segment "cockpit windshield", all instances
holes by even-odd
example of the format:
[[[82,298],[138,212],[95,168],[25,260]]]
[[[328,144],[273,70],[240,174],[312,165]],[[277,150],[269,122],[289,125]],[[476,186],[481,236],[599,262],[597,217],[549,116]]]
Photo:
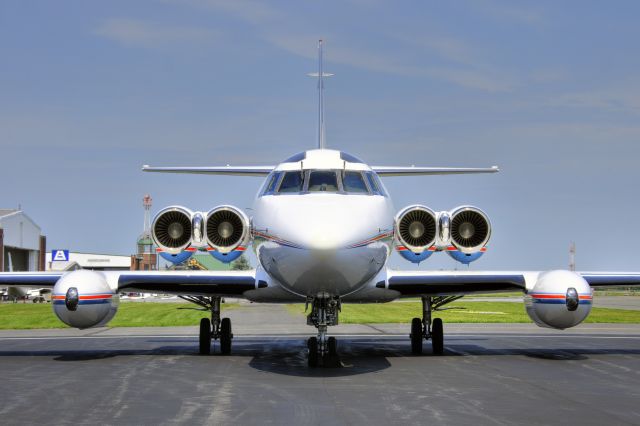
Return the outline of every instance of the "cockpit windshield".
[[[279,192],[282,193],[300,193],[303,189],[303,175],[301,171],[294,171],[290,172],[285,172],[284,176],[280,185]]]
[[[355,194],[362,195],[377,195],[386,196],[381,183],[375,173],[370,171],[348,170],[299,170],[295,171],[285,171],[275,172],[267,178],[261,194],[266,195],[289,194],[322,193]]]
[[[338,183],[336,173],[335,171],[311,171],[309,175],[308,192],[338,192]]]
[[[368,190],[364,180],[361,172],[355,171],[345,171],[343,175],[343,183],[344,191],[348,193],[368,193]]]

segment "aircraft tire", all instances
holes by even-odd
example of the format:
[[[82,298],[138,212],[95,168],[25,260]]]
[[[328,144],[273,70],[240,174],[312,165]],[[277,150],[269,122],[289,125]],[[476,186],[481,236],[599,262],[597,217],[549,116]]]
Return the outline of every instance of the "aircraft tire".
[[[337,341],[336,337],[333,337],[333,336],[328,338],[327,343],[328,354],[331,358],[332,357],[337,355]]]
[[[308,351],[308,366],[312,368],[317,367],[318,363],[318,342],[317,337],[310,337],[307,342]]]
[[[410,336],[411,340],[411,349],[413,354],[418,355],[422,354],[423,342],[422,326],[422,322],[420,318],[413,318],[411,324],[411,332]]]
[[[200,322],[199,343],[199,353],[202,355],[209,355],[211,350],[211,326],[209,318],[202,318]]]
[[[444,348],[443,325],[442,319],[438,318],[433,320],[432,329],[432,346],[434,355],[442,355]]]
[[[220,331],[220,342],[221,354],[227,355],[231,353],[231,342],[232,338],[231,321],[229,318],[224,318],[221,320]]]

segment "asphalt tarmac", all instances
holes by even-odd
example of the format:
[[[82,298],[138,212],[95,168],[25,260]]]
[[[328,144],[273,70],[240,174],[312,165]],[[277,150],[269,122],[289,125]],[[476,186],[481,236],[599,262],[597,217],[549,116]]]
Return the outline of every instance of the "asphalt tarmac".
[[[587,324],[565,332],[541,329],[529,324],[445,324],[445,355],[431,356],[429,343],[425,343],[425,356],[411,356],[407,325],[336,326],[343,368],[307,368],[305,338],[313,329],[309,327],[300,332],[279,323],[267,330],[240,324],[234,329],[233,355],[197,356],[196,327],[125,329],[3,331],[0,335],[0,423],[5,424],[339,424],[475,424],[580,424],[585,425],[640,424],[640,325]]]

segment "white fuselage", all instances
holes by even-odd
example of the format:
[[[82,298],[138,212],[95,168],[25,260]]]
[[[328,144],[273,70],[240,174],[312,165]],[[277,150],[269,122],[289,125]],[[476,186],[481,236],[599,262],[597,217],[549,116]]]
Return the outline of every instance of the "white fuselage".
[[[394,208],[383,187],[379,192],[370,190],[373,185],[367,183],[368,191],[363,193],[349,191],[346,184],[338,191],[325,190],[313,191],[309,185],[309,173],[316,171],[335,171],[338,179],[350,171],[361,174],[367,182],[367,173],[373,173],[370,168],[362,163],[352,163],[340,159],[340,152],[328,150],[318,151],[308,151],[304,160],[280,165],[275,169],[276,177],[289,171],[306,175],[305,184],[301,191],[291,192],[266,191],[270,177],[258,194],[253,209],[254,249],[261,268],[285,290],[298,296],[314,296],[322,292],[335,296],[346,296],[359,290],[373,279],[385,265],[392,250],[394,218]]]

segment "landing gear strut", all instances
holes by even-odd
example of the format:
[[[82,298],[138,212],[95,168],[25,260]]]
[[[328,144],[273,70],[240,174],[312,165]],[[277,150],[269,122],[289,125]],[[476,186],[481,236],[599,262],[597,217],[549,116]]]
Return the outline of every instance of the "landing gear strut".
[[[220,352],[225,355],[230,354],[231,350],[231,344],[233,336],[231,325],[231,320],[228,318],[221,318],[220,311],[221,297],[184,296],[179,297],[210,310],[211,314],[211,319],[206,318],[202,318],[200,323],[199,342],[199,353],[203,355],[208,355],[211,351],[211,340],[220,340]]]
[[[339,298],[333,297],[327,294],[321,293],[317,297],[308,299],[307,304],[311,303],[311,312],[307,317],[307,324],[315,326],[318,330],[317,336],[309,338],[307,342],[308,354],[308,363],[309,367],[316,367],[321,359],[324,366],[339,365],[337,354],[337,341],[335,337],[327,337],[327,327],[338,324],[338,317],[341,306]]]
[[[432,312],[442,306],[453,301],[458,299],[463,296],[440,296],[436,297],[430,296],[422,296],[423,319],[417,318],[413,318],[411,324],[411,332],[410,336],[412,353],[417,355],[422,354],[423,346],[423,340],[432,340],[433,355],[442,355],[444,348],[443,323],[441,318],[432,319]]]

